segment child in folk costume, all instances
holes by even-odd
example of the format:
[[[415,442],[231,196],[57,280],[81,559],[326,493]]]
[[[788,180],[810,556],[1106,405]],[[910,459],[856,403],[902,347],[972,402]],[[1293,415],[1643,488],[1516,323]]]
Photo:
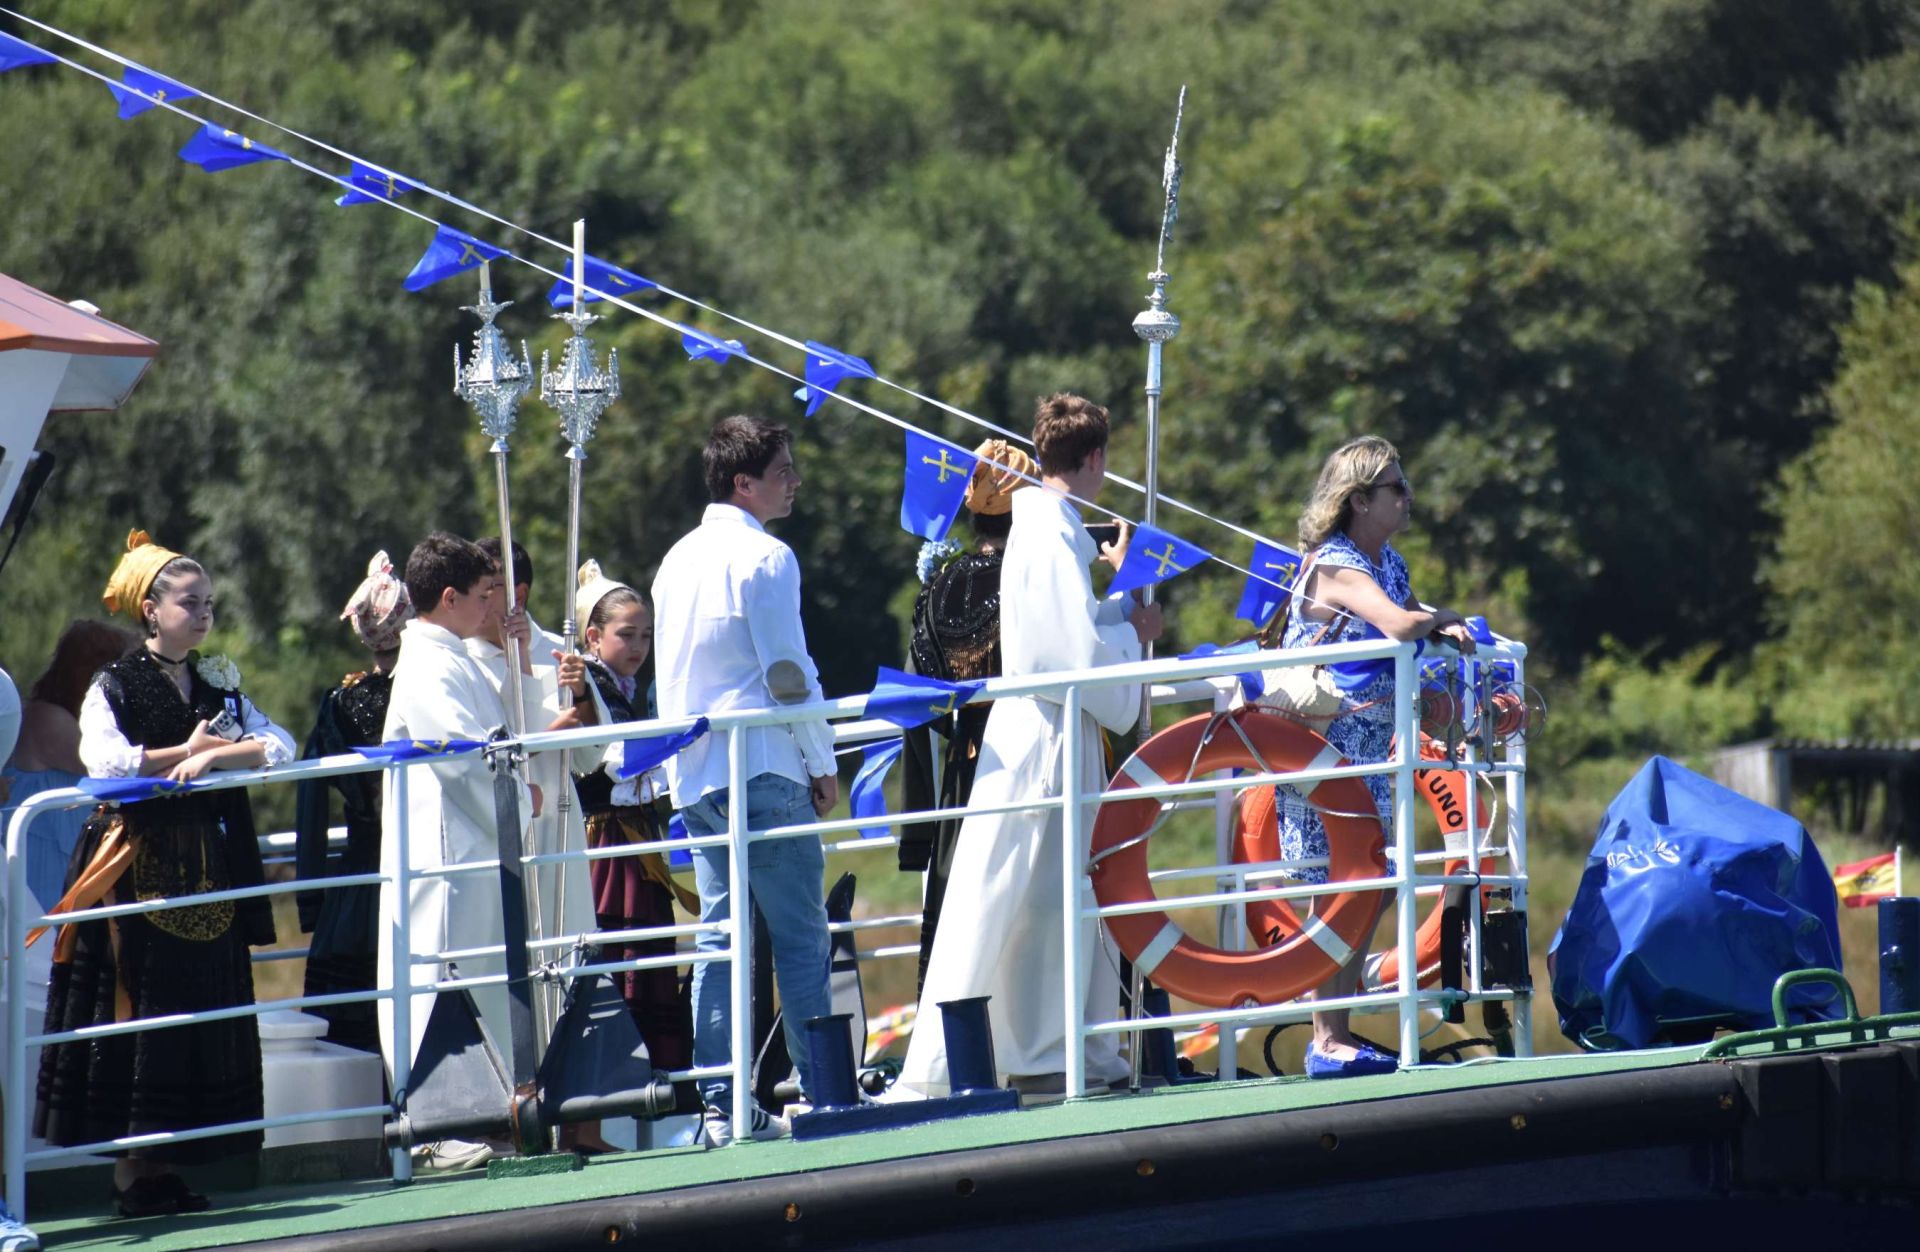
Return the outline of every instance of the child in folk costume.
[[[381,742],[392,690],[392,672],[399,655],[401,630],[414,613],[410,599],[385,550],[370,561],[367,574],[340,615],[372,655],[373,669],[349,674],[324,695],[301,759],[338,755]],[[300,879],[376,873],[380,868],[382,774],[371,772],[302,781],[297,787],[296,864]],[[301,928],[311,933],[303,995],[316,996],[371,989],[375,987],[380,888],[368,886],[302,892],[297,898]],[[328,1040],[367,1051],[379,1052],[375,1004],[370,1001],[308,1009],[329,1021]],[[338,862],[329,863],[328,839],[335,791],[343,801],[348,844]]]
[[[651,698],[639,679],[652,647],[653,625],[649,608],[634,588],[605,578],[597,561],[588,560],[580,569],[576,613],[584,628],[588,669],[603,724],[654,717]],[[614,742],[594,771],[575,775],[590,847],[599,848],[659,840],[666,829],[657,804],[667,795],[664,774],[658,767],[634,778],[620,778],[624,744]],[[591,874],[596,920],[603,932],[672,925],[676,900],[690,915],[699,916],[699,897],[673,880],[663,855],[649,854],[592,861]],[[684,1069],[692,1062],[692,1031],[689,1000],[682,994],[676,969],[668,966],[625,972],[617,979],[656,1068]],[[604,960],[627,960],[674,953],[672,937],[603,945]]]
[[[292,740],[239,692],[239,673],[225,657],[202,658],[192,651],[213,625],[213,585],[201,566],[134,531],[102,598],[109,611],[126,613],[145,627],[145,644],[101,669],[81,706],[79,755],[93,778],[156,776],[186,784],[216,770],[281,764],[293,758]],[[256,1019],[242,1017],[51,1045],[42,1053],[35,1130],[52,1143],[66,1145],[257,1119],[262,1116],[261,1059]],[[270,900],[255,897],[70,924],[60,931],[46,1017],[48,1030],[63,1031],[126,1020],[250,1005],[254,998],[249,947],[275,940]],[[250,808],[244,790],[162,796],[100,807],[89,821],[70,863],[67,892],[56,912],[261,885],[263,874]],[[113,1198],[121,1213],[132,1216],[199,1211],[209,1202],[187,1187],[172,1167],[260,1147],[258,1130],[130,1150],[114,1163]]]

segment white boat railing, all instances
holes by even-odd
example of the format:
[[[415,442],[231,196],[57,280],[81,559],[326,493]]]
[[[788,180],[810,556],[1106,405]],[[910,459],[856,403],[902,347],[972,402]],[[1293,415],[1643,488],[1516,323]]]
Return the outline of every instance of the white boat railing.
[[[1418,1061],[1421,1008],[1469,998],[1514,1000],[1516,1048],[1524,1054],[1531,1036],[1526,993],[1486,987],[1476,955],[1461,992],[1418,988],[1415,899],[1453,884],[1504,887],[1518,911],[1526,909],[1525,741],[1517,735],[1490,761],[1467,747],[1448,767],[1503,783],[1504,844],[1481,847],[1478,787],[1466,789],[1467,865],[1504,853],[1511,869],[1504,875],[1430,873],[1419,867],[1456,852],[1416,852],[1414,772],[1435,765],[1418,757],[1416,645],[1379,640],[1301,649],[1147,661],[1076,672],[990,680],[972,702],[1032,696],[1064,705],[1064,794],[1008,803],[835,819],[749,831],[745,804],[729,804],[726,833],[524,857],[527,868],[706,847],[727,846],[734,919],[582,934],[528,935],[529,963],[537,979],[571,979],[595,974],[722,961],[729,965],[732,1019],[731,1064],[668,1072],[668,1080],[731,1077],[735,1138],[746,1140],[751,1098],[751,954],[753,917],[746,881],[746,849],[752,841],[818,836],[831,855],[890,848],[898,839],[860,833],[906,823],[985,814],[1061,810],[1063,817],[1063,964],[1066,1088],[1069,1099],[1087,1095],[1083,1045],[1088,1036],[1213,1024],[1220,1028],[1221,1079],[1236,1077],[1239,1031],[1260,1024],[1300,1020],[1321,1009],[1396,1012],[1402,1065]],[[1082,926],[1085,920],[1168,908],[1218,907],[1222,947],[1246,947],[1245,907],[1253,901],[1305,899],[1365,888],[1391,891],[1397,904],[1398,984],[1334,1000],[1194,1010],[1169,1016],[1086,1021]],[[1235,674],[1296,665],[1388,660],[1395,666],[1395,751],[1387,762],[1212,778],[1083,794],[1079,765],[1091,749],[1080,710],[1085,689],[1150,683],[1156,705],[1206,701],[1218,712],[1227,708]],[[66,789],[38,793],[19,804],[7,831],[4,1116],[5,1199],[24,1217],[28,1166],[72,1157],[346,1117],[394,1114],[389,1106],[345,1108],[29,1151],[28,1126],[36,1104],[28,1051],[47,1045],[291,1009],[393,1000],[393,1039],[410,1040],[412,997],[425,992],[502,985],[504,973],[414,983],[406,966],[501,954],[502,945],[414,955],[406,909],[382,920],[391,930],[391,989],[289,997],[249,1005],[28,1035],[24,938],[36,926],[135,915],[206,903],[384,883],[381,873],[336,876],[97,907],[46,918],[27,886],[28,827],[42,814],[100,803],[86,791]],[[1363,882],[1263,885],[1313,861],[1233,863],[1231,797],[1246,786],[1373,775],[1393,778],[1392,872]],[[1212,808],[1215,821],[1215,865],[1154,871],[1154,881],[1212,877],[1212,893],[1101,907],[1094,901],[1087,854],[1093,812],[1108,798],[1151,798],[1176,809]],[[810,704],[715,714],[709,730],[728,739],[729,787],[743,795],[748,779],[738,729],[828,718],[840,744],[856,744],[901,733],[890,723],[863,719],[865,695]],[[387,762],[350,753],[275,767],[213,774],[197,790],[282,784],[378,770],[397,770],[394,798],[405,848],[408,778],[428,761]],[[695,719],[655,720],[524,735],[518,742],[531,754],[682,733]],[[689,938],[705,933],[726,934],[726,948],[569,966],[552,958],[585,943]],[[496,859],[417,869],[400,857],[394,895],[406,900],[412,879],[498,872]],[[1479,659],[1509,661],[1523,678],[1525,646],[1505,640],[1480,650]],[[919,924],[919,913],[835,924],[842,933]],[[863,951],[866,960],[913,955],[917,943]],[[408,1089],[408,1056],[390,1061],[393,1091]],[[1480,909],[1469,909],[1471,953],[1481,952]],[[410,1177],[409,1154],[393,1150],[393,1178]],[[264,841],[279,854],[286,835]]]

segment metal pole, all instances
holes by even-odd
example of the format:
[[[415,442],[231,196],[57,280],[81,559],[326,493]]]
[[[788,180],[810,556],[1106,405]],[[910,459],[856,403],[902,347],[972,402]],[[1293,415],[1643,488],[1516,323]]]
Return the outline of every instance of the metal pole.
[[[1062,1008],[1065,1016],[1064,1088],[1068,1100],[1085,1095],[1085,1061],[1083,1037],[1086,979],[1082,971],[1081,934],[1083,903],[1081,885],[1085,877],[1088,850],[1081,785],[1084,750],[1080,688],[1068,687],[1063,707],[1064,741],[1061,889],[1064,989]]]
[[[29,803],[16,812],[7,832],[7,874],[4,894],[6,921],[6,1032],[7,1050],[4,1104],[5,1193],[8,1207],[20,1221],[27,1221],[26,1161],[27,1118],[33,1104],[26,1087],[26,966],[24,940],[27,930],[24,903],[30,894],[26,885],[26,827],[40,810]]]
[[[1506,744],[1506,760],[1512,768],[1507,777],[1507,814],[1510,872],[1517,881],[1511,889],[1511,907],[1524,918],[1528,905],[1525,795],[1527,753],[1526,732],[1522,731]],[[1512,1005],[1514,1021],[1514,1056],[1525,1057],[1533,1055],[1531,988],[1524,991],[1517,990]],[[1524,691],[1524,660],[1515,659],[1516,688]]]
[[[516,607],[517,579],[514,561],[507,460],[508,446],[505,437],[495,438],[491,448],[495,463],[498,512],[497,524],[501,542],[501,563],[506,595],[505,614],[510,615]],[[519,642],[511,633],[503,630],[502,635],[506,657],[507,722],[515,737],[526,734],[522,687],[521,654]]]
[[[1400,1064],[1403,1068],[1418,1062],[1420,1039],[1416,899],[1414,884],[1415,799],[1418,723],[1414,713],[1418,692],[1412,642],[1403,643],[1395,657],[1395,711],[1398,746],[1393,794],[1397,929]]]
[[[733,1141],[744,1142],[750,1135],[752,1028],[751,965],[753,922],[748,865],[749,838],[746,765],[743,729],[728,730],[728,812],[729,854],[728,875],[732,936],[730,976],[730,1039],[733,1076]]]
[[[411,767],[402,763],[394,767],[393,803],[397,806],[399,854],[394,886],[395,911],[391,926],[394,1000],[392,1009],[394,1047],[392,1061],[393,1092],[396,1111],[403,1111],[411,1076],[412,1034],[411,1011],[413,973],[410,918],[410,824],[408,780]],[[408,1183],[412,1178],[410,1150],[396,1146],[392,1151],[392,1178],[395,1183]]]

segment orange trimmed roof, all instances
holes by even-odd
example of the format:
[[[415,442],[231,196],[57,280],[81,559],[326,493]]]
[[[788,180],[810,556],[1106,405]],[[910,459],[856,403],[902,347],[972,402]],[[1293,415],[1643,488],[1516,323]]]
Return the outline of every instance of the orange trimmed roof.
[[[0,351],[33,350],[65,355],[70,362],[50,408],[60,412],[111,410],[118,407],[136,385],[159,350],[158,343],[101,317],[71,306],[12,277],[0,273]]]

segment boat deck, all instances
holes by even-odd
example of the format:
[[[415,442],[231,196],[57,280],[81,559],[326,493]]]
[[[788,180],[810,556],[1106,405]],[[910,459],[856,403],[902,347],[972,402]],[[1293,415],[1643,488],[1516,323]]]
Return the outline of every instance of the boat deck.
[[[1137,1132],[1318,1109],[1343,1111],[1384,1101],[1680,1067],[1699,1062],[1702,1047],[1686,1047],[1627,1053],[1479,1061],[1334,1082],[1287,1078],[1199,1084],[1065,1103],[808,1142],[745,1143],[726,1150],[670,1149],[599,1157],[572,1173],[490,1179],[479,1171],[396,1186],[384,1180],[215,1194],[216,1209],[192,1216],[135,1220],[102,1217],[101,1208],[83,1213],[42,1209],[32,1217],[48,1248],[137,1248],[144,1252],[225,1247],[278,1240],[314,1247],[472,1245],[440,1223],[512,1211],[529,1247],[540,1241],[541,1209],[634,1197],[654,1197],[671,1209],[670,1193],[727,1184],[808,1180],[788,1201],[760,1191],[790,1223],[805,1223],[807,1199],[825,1172],[1101,1136],[1138,1140]],[[959,1178],[946,1189],[968,1196],[972,1184]],[[620,1242],[620,1230],[604,1228],[604,1243]],[[1138,1164],[1143,1177],[1154,1168],[1144,1157]],[[1524,1101],[1513,1115],[1524,1121]]]

